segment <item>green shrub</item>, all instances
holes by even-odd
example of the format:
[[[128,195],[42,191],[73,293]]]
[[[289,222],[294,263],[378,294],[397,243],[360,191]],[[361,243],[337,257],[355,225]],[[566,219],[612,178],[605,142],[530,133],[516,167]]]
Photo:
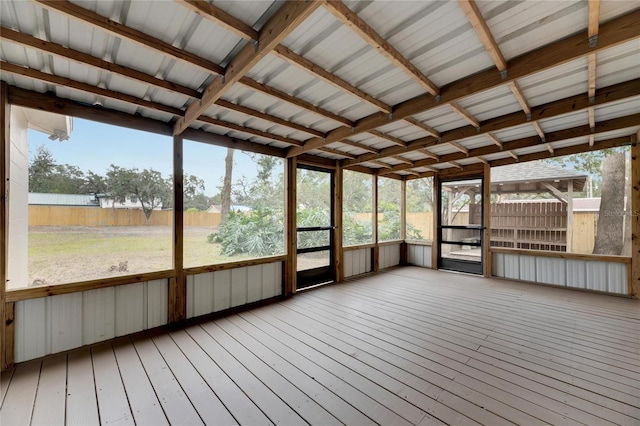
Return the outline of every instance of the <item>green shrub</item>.
[[[207,238],[208,243],[221,243],[221,254],[225,256],[231,256],[243,254],[259,257],[281,254],[284,250],[283,246],[284,232],[283,224],[281,220],[282,214],[276,214],[271,209],[259,209],[246,213],[230,212],[225,223],[220,226],[217,233],[210,234]]]

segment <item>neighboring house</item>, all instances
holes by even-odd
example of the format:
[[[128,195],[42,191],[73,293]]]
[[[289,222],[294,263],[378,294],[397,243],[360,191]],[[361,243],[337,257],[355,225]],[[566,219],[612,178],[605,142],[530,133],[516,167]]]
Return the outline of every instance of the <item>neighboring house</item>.
[[[249,212],[253,209],[247,206],[235,205],[231,205],[229,210],[236,212]],[[220,205],[212,205],[207,209],[207,213],[221,213],[221,210],[222,206]]]
[[[142,209],[142,204],[138,198],[134,196],[126,197],[125,201],[123,202],[118,201],[116,202],[106,194],[99,194],[96,196],[99,200],[99,204],[101,208],[128,209]],[[152,210],[162,210],[163,205],[161,200],[156,199],[156,205]]]
[[[47,193],[40,193],[28,192],[28,205],[55,206],[80,207],[99,207],[100,204],[96,195],[94,194],[69,194]]]

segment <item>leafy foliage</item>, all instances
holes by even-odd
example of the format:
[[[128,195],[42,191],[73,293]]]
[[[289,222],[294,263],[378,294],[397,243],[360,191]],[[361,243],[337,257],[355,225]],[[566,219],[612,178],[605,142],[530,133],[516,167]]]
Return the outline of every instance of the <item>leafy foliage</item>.
[[[258,257],[275,255],[283,252],[284,226],[281,220],[282,214],[267,208],[260,208],[253,211],[245,213],[230,211],[226,222],[221,225],[217,233],[210,234],[207,239],[209,243],[221,243],[221,255],[230,256],[245,254]]]

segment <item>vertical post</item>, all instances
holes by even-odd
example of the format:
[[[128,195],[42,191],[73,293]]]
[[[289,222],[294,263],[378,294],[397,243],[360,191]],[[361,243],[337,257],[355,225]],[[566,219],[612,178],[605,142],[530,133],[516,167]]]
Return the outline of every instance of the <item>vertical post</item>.
[[[432,213],[433,221],[432,225],[433,229],[432,234],[433,235],[432,240],[431,253],[432,257],[431,261],[432,269],[438,269],[438,263],[439,245],[440,237],[439,232],[438,225],[440,214],[439,215],[440,207],[440,195],[438,190],[439,186],[439,177],[437,173],[433,177],[433,196]]]
[[[173,248],[175,277],[170,279],[169,288],[169,323],[177,323],[186,319],[186,277],[184,273],[184,266],[183,255],[184,251],[183,240],[183,222],[184,224],[183,209],[184,204],[183,195],[183,138],[179,135],[175,135],[173,141],[173,148],[174,156],[173,160],[174,208],[173,234],[174,238]]]
[[[491,186],[491,169],[489,165],[485,163],[483,173],[482,203],[483,213],[482,211],[484,231],[483,232],[483,244],[482,248],[483,252],[483,273],[484,277],[491,277],[492,273],[492,260],[490,247],[491,225],[491,198],[490,200],[491,192],[490,190]]]
[[[286,254],[287,258],[285,267],[284,282],[284,295],[289,296],[295,293],[297,284],[297,230],[296,222],[297,200],[297,157],[292,157],[287,159],[285,174],[285,192],[286,200],[285,223],[285,236]]]
[[[10,131],[11,108],[8,98],[8,85],[3,80],[0,84],[0,119],[1,123],[0,150],[3,154],[0,163],[0,199],[2,200],[0,212],[0,325],[0,346],[3,348],[0,351],[0,368],[3,370],[9,367],[13,364],[13,350],[9,353],[8,348],[13,346],[13,334],[8,332],[8,323],[6,297],[7,271],[8,261],[8,247],[9,203]]]
[[[640,299],[640,130],[633,141],[631,148],[631,207],[630,214],[632,238],[631,241],[631,271],[630,294],[633,298]]]
[[[566,246],[566,252],[571,253],[573,249],[573,225],[574,221],[573,208],[573,197],[574,193],[573,186],[573,179],[568,181],[567,198],[567,215]]]
[[[379,255],[378,232],[378,175],[374,174],[372,178],[373,179],[372,190],[373,191],[372,198],[372,233],[374,246],[372,252],[372,268],[375,273],[379,270]]]
[[[400,237],[402,241],[400,248],[400,265],[407,265],[407,253],[406,232],[406,192],[407,182],[405,177],[401,182],[401,190],[400,213],[400,224],[401,230]]]
[[[343,240],[343,169],[340,167],[339,162],[336,162],[336,167],[334,175],[335,182],[334,207],[335,210],[334,215],[335,222],[334,241],[335,273],[335,281],[340,282],[344,280],[344,263]]]

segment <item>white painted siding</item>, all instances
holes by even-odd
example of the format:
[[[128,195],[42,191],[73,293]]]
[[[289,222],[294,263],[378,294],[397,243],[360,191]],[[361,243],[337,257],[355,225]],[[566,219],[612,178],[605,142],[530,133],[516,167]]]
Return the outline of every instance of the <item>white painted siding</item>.
[[[15,337],[15,361],[20,362],[63,351],[162,325],[167,323],[168,295],[168,280],[158,280],[102,289],[98,289],[16,302]]]
[[[408,244],[407,249],[407,262],[410,264],[430,268],[432,267],[432,247],[427,245],[422,245]]]
[[[195,317],[254,302],[271,298],[282,294],[282,261],[272,263],[193,275],[187,276],[187,318]]]
[[[574,259],[567,259],[528,255],[519,255],[503,253],[492,253],[494,276],[537,283],[551,284],[589,290],[594,290],[618,294],[628,294],[627,283],[627,265],[623,263]]]
[[[372,271],[371,252],[371,248],[365,248],[363,249],[344,251],[344,277],[346,278],[370,272]]]
[[[383,269],[394,266],[399,265],[400,261],[400,244],[395,244],[393,245],[384,245],[379,248],[379,269]]]

